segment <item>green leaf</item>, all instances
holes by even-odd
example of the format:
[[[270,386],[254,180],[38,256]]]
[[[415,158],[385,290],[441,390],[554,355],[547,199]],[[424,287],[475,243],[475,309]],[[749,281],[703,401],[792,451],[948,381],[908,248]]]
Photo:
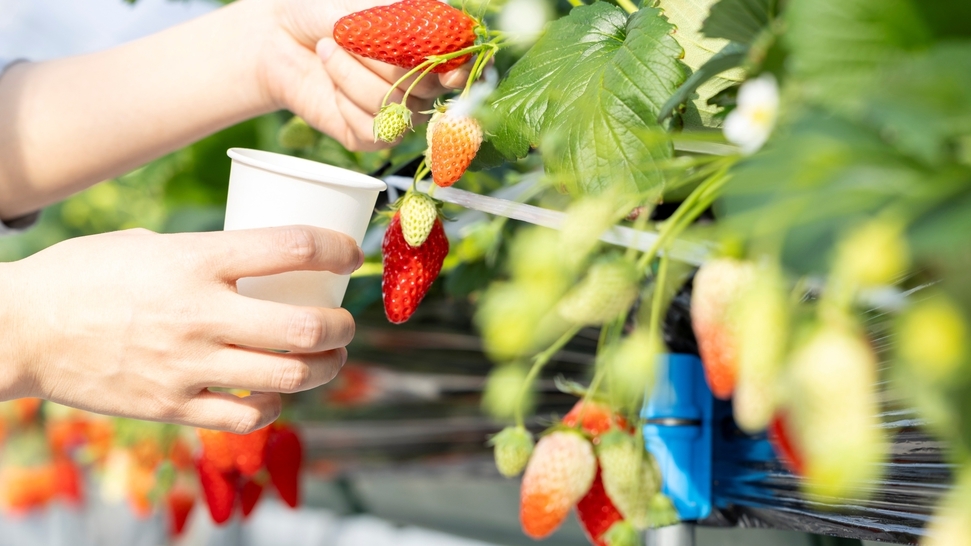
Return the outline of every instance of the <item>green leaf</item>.
[[[706,37],[701,30],[703,24],[717,0],[661,0],[659,4],[671,23],[678,27],[674,37],[684,50],[684,63],[696,73],[719,53],[725,51],[729,44],[726,39]],[[713,65],[708,67],[705,75],[693,76],[691,88],[684,97],[670,107],[675,107],[689,98],[693,98],[682,115],[683,124],[686,129],[717,128],[722,122],[716,115],[720,109],[717,105],[709,104],[709,100],[723,90],[739,83],[744,79],[744,70],[728,67],[715,73],[708,72],[723,61],[718,61]],[[688,97],[692,92],[698,92],[696,97]]]
[[[958,43],[945,43],[911,59],[907,59],[883,73],[863,104],[865,119],[879,124],[885,138],[893,142],[901,149],[928,163],[940,163],[951,158],[956,148],[956,139],[971,133],[971,43]]]
[[[792,73],[799,79],[805,93],[819,101],[835,105],[854,105],[866,100],[865,92],[880,70],[910,53],[924,49],[932,43],[930,31],[909,0],[790,0],[786,14]]]
[[[768,26],[774,15],[775,8],[773,0],[722,0],[711,7],[710,15],[705,21],[702,27],[702,33],[706,36],[713,38],[721,38],[748,45],[754,43],[756,39]]]
[[[672,114],[675,108],[687,101],[701,85],[709,81],[715,76],[730,69],[740,66],[746,57],[748,49],[739,44],[729,43],[726,47],[712,57],[686,80],[663,106],[659,115],[659,120],[664,120]]]
[[[818,111],[809,111],[793,125],[786,135],[774,140],[771,146],[736,166],[723,200],[723,226],[743,238],[755,241],[752,246],[771,245],[784,237],[786,266],[799,273],[819,273],[828,267],[832,247],[842,231],[904,196],[916,207],[931,176],[882,140],[877,132],[842,118],[827,117]]]
[[[508,157],[524,157],[530,146],[541,145],[547,171],[554,181],[571,193],[597,192],[610,185],[621,185],[625,190],[641,192],[660,189],[663,179],[658,163],[672,154],[670,142],[661,132],[657,116],[663,103],[685,79],[687,70],[679,60],[681,49],[671,35],[672,27],[655,8],[644,8],[629,17],[622,9],[604,2],[576,8],[567,16],[552,23],[545,34],[513,68],[497,90],[492,106],[499,121],[498,126],[491,128],[496,149]]]

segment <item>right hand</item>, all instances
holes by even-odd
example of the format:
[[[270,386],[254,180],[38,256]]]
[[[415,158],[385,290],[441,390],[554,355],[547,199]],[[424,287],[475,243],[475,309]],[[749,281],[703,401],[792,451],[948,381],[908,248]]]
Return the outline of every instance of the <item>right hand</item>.
[[[347,310],[294,306],[242,297],[235,290],[236,279],[299,270],[325,270],[347,275],[361,265],[364,253],[350,237],[325,229],[301,226],[224,232],[162,235],[141,229],[70,239],[18,262],[0,265],[3,307],[0,311],[0,365],[6,368],[0,379],[0,398],[37,397],[99,413],[245,433],[266,426],[280,414],[281,395],[313,388],[332,380],[348,357],[345,347],[354,336],[355,322]],[[224,387],[254,391],[243,399],[208,387]],[[290,351],[281,354],[246,347]]]

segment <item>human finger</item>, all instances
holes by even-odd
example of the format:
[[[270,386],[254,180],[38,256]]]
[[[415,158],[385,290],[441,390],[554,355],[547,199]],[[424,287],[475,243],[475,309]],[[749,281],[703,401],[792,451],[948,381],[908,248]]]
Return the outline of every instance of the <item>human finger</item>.
[[[205,370],[205,385],[195,385],[201,388],[210,387],[222,387],[264,392],[293,393],[311,389],[327,383],[333,379],[346,361],[347,351],[343,347],[319,353],[305,354],[294,353],[282,354],[235,347],[228,347],[212,355]]]
[[[242,434],[252,432],[268,425],[278,418],[282,407],[282,401],[279,393],[255,392],[244,398],[228,393],[203,390],[185,403],[181,414],[175,421],[181,424]]]
[[[191,234],[203,259],[213,267],[218,275],[227,280],[235,280],[243,277],[262,276],[297,270],[330,271],[339,274],[348,274],[360,267],[364,259],[363,251],[350,236],[328,229],[310,226],[286,226],[280,227]]]
[[[225,344],[265,349],[304,353],[321,352],[345,346],[350,343],[355,333],[355,323],[351,314],[343,308],[333,309],[295,306],[261,300],[230,294],[227,302],[220,307],[221,311],[216,323],[212,325],[213,330],[219,332],[219,340]]]

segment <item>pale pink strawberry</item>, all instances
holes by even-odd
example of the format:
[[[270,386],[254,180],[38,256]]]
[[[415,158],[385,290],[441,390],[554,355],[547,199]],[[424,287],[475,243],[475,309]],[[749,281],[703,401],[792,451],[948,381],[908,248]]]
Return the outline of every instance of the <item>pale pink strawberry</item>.
[[[732,306],[751,281],[754,270],[753,264],[727,258],[719,258],[707,262],[701,266],[694,279],[691,306],[692,324],[705,370],[706,378],[713,394],[721,399],[728,399],[734,390],[738,368],[738,346],[737,333],[732,315]]]
[[[597,462],[590,442],[577,432],[560,430],[543,437],[538,443],[526,468],[521,487],[520,519],[524,533],[534,539],[541,539],[553,533],[564,521],[572,508],[589,490],[596,474]]]

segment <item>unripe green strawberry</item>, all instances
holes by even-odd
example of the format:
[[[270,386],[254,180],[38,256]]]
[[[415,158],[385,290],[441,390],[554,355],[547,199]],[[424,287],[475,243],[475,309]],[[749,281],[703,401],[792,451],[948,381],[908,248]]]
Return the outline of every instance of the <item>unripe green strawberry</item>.
[[[692,324],[705,370],[706,379],[713,395],[727,400],[733,392],[738,368],[737,355],[737,330],[732,311],[740,293],[744,292],[751,281],[755,269],[752,263],[726,258],[720,258],[705,262],[694,277],[691,305]]]
[[[679,522],[679,517],[673,503],[668,497],[661,493],[656,493],[652,499],[649,508],[649,528],[656,528],[672,525]]]
[[[821,325],[792,355],[789,365],[791,383],[787,400],[787,423],[791,425],[792,443],[803,459],[806,489],[809,494],[827,497],[850,498],[860,496],[867,482],[877,477],[884,452],[884,440],[878,417],[878,401],[875,391],[877,359],[867,340],[849,326],[834,319],[830,324]]]
[[[624,521],[619,521],[612,526],[604,535],[603,540],[607,546],[638,546],[640,543],[638,532],[630,522]]]
[[[590,267],[585,278],[561,299],[558,311],[564,319],[575,324],[598,325],[615,318],[621,313],[625,312],[633,303],[637,295],[638,285],[638,275],[635,266],[620,255],[612,255],[599,260]]]
[[[537,444],[526,468],[521,487],[520,519],[524,533],[531,538],[540,539],[552,534],[567,517],[571,508],[587,493],[593,483],[597,467],[597,463],[591,444],[577,432],[559,430],[542,437]]]
[[[412,128],[412,113],[407,107],[400,103],[392,103],[382,107],[374,119],[373,129],[375,141],[380,140],[387,143],[392,143],[396,141],[408,130]]]
[[[424,62],[428,56],[449,54],[474,45],[476,36],[475,29],[479,23],[467,14],[438,0],[403,0],[389,5],[377,6],[353,13],[342,18],[334,25],[333,34],[335,41],[345,49],[355,54],[405,68],[414,68]],[[469,53],[447,61],[432,70],[437,73],[444,73],[459,67],[471,57]]]
[[[904,224],[892,219],[880,218],[872,220],[853,230],[840,242],[834,267],[834,274],[839,281],[847,282],[853,287],[891,284],[906,270],[910,262],[909,249],[903,235]]]
[[[489,441],[494,447],[494,452],[497,469],[505,477],[514,477],[524,470],[534,449],[534,442],[531,434],[524,428],[520,426],[507,427]]]
[[[406,242],[413,247],[420,247],[427,239],[439,217],[437,204],[434,199],[425,194],[409,191],[403,198],[399,211],[402,234]]]
[[[956,372],[964,360],[968,350],[967,343],[968,327],[960,310],[943,294],[936,294],[916,303],[902,315],[897,329],[899,356],[914,372],[924,379],[939,382],[945,381]]]
[[[459,180],[474,159],[483,141],[483,132],[480,124],[476,119],[466,115],[456,114],[451,110],[447,110],[428,126],[427,138],[430,143],[426,157],[426,163],[430,168],[434,183],[441,187],[449,187]]]
[[[284,148],[297,149],[307,149],[311,148],[316,144],[318,133],[301,118],[297,116],[294,116],[279,129],[277,136],[278,143]]]
[[[604,361],[609,371],[607,377],[611,399],[619,408],[631,411],[639,410],[648,393],[652,390],[656,373],[657,358],[665,349],[662,341],[646,327],[638,327],[630,335],[623,339],[615,346],[607,350]]]
[[[622,515],[636,528],[643,529],[648,527],[651,501],[660,488],[660,478],[657,468],[647,453],[634,437],[621,431],[614,430],[600,437],[597,453],[606,492]]]
[[[513,419],[516,415],[517,406],[521,404],[522,414],[529,414],[533,409],[535,395],[532,389],[526,389],[524,396],[520,396],[526,384],[527,372],[524,367],[515,363],[496,366],[488,375],[482,399],[483,410],[489,415],[500,420],[506,420]]]

